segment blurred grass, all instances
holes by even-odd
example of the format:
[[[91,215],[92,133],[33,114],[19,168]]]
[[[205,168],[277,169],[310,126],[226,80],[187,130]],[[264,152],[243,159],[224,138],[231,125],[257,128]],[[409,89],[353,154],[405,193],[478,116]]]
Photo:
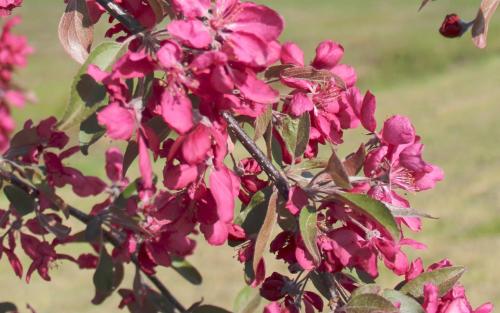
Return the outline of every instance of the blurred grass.
[[[495,262],[500,256],[500,190],[500,157],[498,117],[500,112],[500,19],[494,19],[490,28],[489,45],[486,50],[475,50],[469,38],[450,40],[440,37],[437,30],[444,15],[456,11],[466,19],[473,18],[479,1],[461,0],[441,0],[430,4],[420,13],[415,12],[420,1],[380,0],[269,0],[263,2],[279,10],[286,17],[287,27],[282,40],[294,40],[304,48],[307,58],[312,58],[316,44],[323,39],[332,39],[342,43],[346,51],[345,62],[357,68],[360,87],[371,89],[377,96],[379,122],[392,114],[404,114],[411,117],[426,146],[425,159],[444,167],[447,179],[433,191],[411,196],[414,206],[441,219],[426,221],[423,233],[412,236],[430,245],[423,255],[427,264],[446,256],[470,269],[463,278],[474,306],[490,299],[500,305],[500,291],[497,286],[500,275]],[[28,116],[36,121],[50,114],[60,116],[65,105],[72,76],[78,70],[61,49],[57,41],[57,23],[64,4],[59,0],[28,1],[20,11],[25,21],[16,31],[26,34],[37,51],[30,61],[30,66],[18,75],[18,82],[36,93],[39,101],[23,110],[16,110],[15,115],[19,123]],[[90,304],[93,292],[91,272],[78,270],[73,264],[62,263],[52,271],[53,283],[45,283],[36,274],[28,286],[16,278],[3,259],[0,263],[0,301],[15,301],[21,306],[28,301],[39,312],[116,312],[119,299],[114,297],[98,308]],[[233,257],[235,251],[229,248],[208,249],[200,239],[200,248],[190,260],[202,271],[205,281],[202,287],[192,287],[166,268],[159,271],[165,282],[186,305],[203,298],[208,302],[219,303],[229,308],[242,283],[241,267]],[[89,173],[101,176],[103,171],[95,164],[101,164],[104,145],[96,145],[89,158],[73,158],[72,164]],[[88,201],[73,198],[68,202],[84,206]],[[68,248],[79,252],[84,246]],[[385,275],[384,281],[395,282]],[[347,138],[360,138],[349,134]],[[356,146],[356,141],[347,145]]]

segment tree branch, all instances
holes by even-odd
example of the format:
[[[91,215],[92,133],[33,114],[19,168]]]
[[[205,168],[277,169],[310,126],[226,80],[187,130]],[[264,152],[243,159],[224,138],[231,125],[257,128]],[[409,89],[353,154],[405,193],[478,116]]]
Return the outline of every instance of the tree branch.
[[[269,160],[262,151],[257,146],[254,141],[250,138],[240,126],[236,120],[229,111],[223,111],[222,116],[228,124],[230,131],[235,135],[245,148],[259,164],[262,168],[269,176],[276,186],[278,190],[285,200],[288,200],[289,190],[289,185],[287,179],[276,168]]]
[[[183,305],[179,302],[159,279],[155,275],[146,273],[141,270],[145,276],[149,279],[152,284],[155,285],[165,299],[170,303],[180,312],[187,312]],[[0,177],[11,184],[25,191],[30,194],[33,194],[38,197],[39,191],[10,173],[0,170]],[[72,206],[65,204],[65,205],[70,215],[86,225],[89,223],[92,217],[78,209]],[[107,241],[109,241],[113,246],[118,247],[122,245],[121,240],[112,234],[104,230],[104,235]],[[138,258],[134,255],[130,258],[134,264],[140,268]],[[61,204],[53,203],[51,204],[63,212],[63,208],[57,207]]]
[[[121,23],[130,33],[134,35],[140,32],[145,30],[145,28],[130,14],[125,10],[111,0],[96,0],[107,12]]]

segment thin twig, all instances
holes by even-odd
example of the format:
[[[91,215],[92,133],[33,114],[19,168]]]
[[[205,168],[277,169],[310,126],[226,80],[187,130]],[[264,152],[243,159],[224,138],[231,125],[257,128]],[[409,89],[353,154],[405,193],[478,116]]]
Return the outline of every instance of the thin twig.
[[[274,166],[265,155],[257,146],[253,140],[247,135],[230,112],[225,111],[221,114],[228,124],[230,130],[238,139],[246,149],[259,164],[262,168],[269,176],[276,186],[278,190],[284,199],[288,199],[289,191],[289,185],[287,180]]]
[[[155,285],[162,295],[180,312],[187,312],[183,305],[181,304],[161,282],[154,274],[148,274],[143,272],[153,285]],[[38,190],[19,179],[15,176],[5,172],[6,171],[0,171],[0,177],[11,184],[33,195],[38,196],[39,194]],[[78,209],[65,203],[64,207],[68,210],[69,214],[81,222],[87,224],[91,221],[92,217]],[[121,240],[114,235],[106,231],[105,230],[104,235],[107,241],[111,243],[113,246],[118,247],[122,245]],[[132,256],[131,260],[135,265],[139,266],[139,262],[136,256]],[[58,203],[52,203],[52,205],[58,207]]]

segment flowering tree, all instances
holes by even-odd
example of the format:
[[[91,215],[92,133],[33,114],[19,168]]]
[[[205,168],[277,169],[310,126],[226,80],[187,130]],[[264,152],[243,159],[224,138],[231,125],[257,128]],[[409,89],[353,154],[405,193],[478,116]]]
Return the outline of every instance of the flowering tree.
[[[99,304],[116,291],[123,298],[119,306],[133,312],[228,312],[221,308],[201,302],[190,305],[182,304],[155,275],[157,267],[172,267],[193,284],[201,284],[201,276],[189,263],[189,256],[196,252],[196,240],[205,240],[214,247],[227,244],[236,248],[247,282],[235,301],[234,312],[252,312],[263,307],[265,312],[465,312],[487,313],[494,309],[489,302],[473,310],[458,280],[465,270],[446,259],[425,267],[420,258],[410,260],[401,247],[424,249],[425,245],[408,237],[408,231],[421,231],[421,219],[429,216],[411,207],[403,192],[429,190],[445,176],[439,167],[423,160],[423,143],[407,116],[394,115],[380,125],[375,119],[376,97],[369,91],[362,93],[356,85],[356,71],[342,62],[344,47],[330,40],[319,43],[313,61],[307,62],[300,47],[292,42],[278,42],[285,23],[280,15],[266,6],[235,0],[69,0],[59,26],[59,40],[70,56],[83,65],[75,77],[66,111],[61,119],[49,117],[36,125],[29,119],[16,135],[10,109],[23,106],[29,96],[11,81],[13,71],[26,65],[26,58],[32,51],[25,39],[10,32],[19,19],[6,17],[22,0],[0,0],[0,12],[5,22],[0,39],[0,187],[11,205],[0,211],[0,256],[8,259],[15,274],[29,282],[33,273],[50,282],[49,265],[56,260],[65,260],[94,271],[95,298],[91,302]],[[76,154],[87,155],[91,146],[104,136],[126,144],[125,152],[110,146],[105,153],[106,182],[64,164]],[[103,196],[104,200],[94,204],[88,214],[61,199],[59,190],[68,185],[77,197]],[[336,151],[343,142],[343,132],[359,128],[368,135],[357,150],[343,158]],[[112,38],[92,48],[93,27],[107,13],[110,25],[105,37]],[[385,288],[375,283],[381,265],[402,278],[397,287]],[[289,266],[287,273],[266,273],[264,257],[266,250]],[[94,253],[77,255],[60,254],[59,246],[87,242]],[[126,262],[136,265],[133,286],[121,286]],[[79,127],[79,146],[68,146],[67,129]],[[84,230],[75,232],[67,225],[70,218],[84,223]],[[140,174],[136,179],[126,174],[136,158]],[[32,261],[26,271],[18,256],[22,250]],[[241,145],[249,155],[237,160],[234,152]],[[2,303],[5,313],[18,311],[12,303]],[[162,173],[153,172],[153,161],[165,165]]]

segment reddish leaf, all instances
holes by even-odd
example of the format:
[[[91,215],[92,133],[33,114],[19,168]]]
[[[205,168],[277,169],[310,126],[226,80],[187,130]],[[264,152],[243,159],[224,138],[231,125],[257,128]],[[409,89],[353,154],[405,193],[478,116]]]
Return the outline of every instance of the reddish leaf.
[[[325,170],[332,178],[336,185],[345,189],[352,189],[352,186],[349,181],[349,177],[347,172],[342,163],[334,151],[332,151],[332,154],[328,162],[328,164]]]
[[[480,6],[479,10],[475,19],[473,22],[472,31],[472,39],[475,45],[479,48],[485,48],[487,44],[487,34],[490,20],[497,8],[500,3],[500,0],[483,0]]]
[[[353,153],[346,157],[345,161],[343,163],[346,173],[350,176],[355,176],[361,169],[364,163],[366,155],[365,147],[364,144],[361,144],[357,151]]]
[[[335,81],[336,85],[342,89],[346,89],[345,83],[343,79],[328,70],[320,69],[316,69],[310,65],[305,67],[294,67],[286,68],[281,71],[281,76],[284,78],[290,78],[307,81],[321,83],[327,83],[333,80]]]
[[[258,266],[260,261],[263,257],[265,251],[270,238],[271,238],[273,228],[276,223],[277,219],[277,211],[278,203],[279,199],[277,191],[274,191],[270,197],[265,218],[257,237],[254,249],[253,263],[253,267],[254,273],[257,273]]]
[[[93,26],[87,9],[86,0],[69,0],[65,11],[61,18],[58,30],[60,42],[67,53],[76,61],[81,64],[83,64],[87,58],[93,41]]]

